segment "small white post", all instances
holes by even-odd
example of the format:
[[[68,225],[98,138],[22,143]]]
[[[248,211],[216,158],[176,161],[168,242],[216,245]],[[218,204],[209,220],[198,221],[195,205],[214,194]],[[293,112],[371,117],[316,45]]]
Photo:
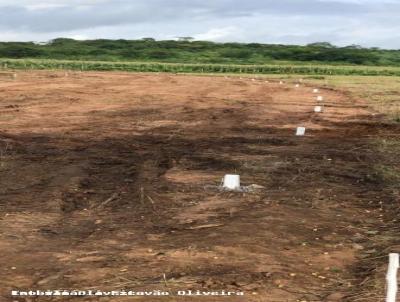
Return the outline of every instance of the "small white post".
[[[319,93],[319,89],[313,89],[313,93]]]
[[[296,132],[296,136],[304,136],[305,134],[306,128],[304,127],[298,127]]]
[[[280,81],[279,84],[281,85],[285,82],[282,81]]]
[[[295,87],[298,88],[301,86],[298,84],[296,84]]]
[[[387,295],[386,302],[396,302],[397,292],[398,288],[397,283],[397,274],[399,266],[399,254],[395,253],[391,253],[390,255],[389,253],[389,265],[387,275],[386,277],[387,281]]]
[[[317,99],[317,101],[323,101],[324,100],[323,96],[318,96]]]
[[[232,175],[228,174],[227,176],[226,174],[223,180],[223,186],[225,189],[232,190],[236,190],[240,189],[240,176],[238,175]]]
[[[321,113],[322,111],[322,106],[315,106],[314,111],[316,113]]]

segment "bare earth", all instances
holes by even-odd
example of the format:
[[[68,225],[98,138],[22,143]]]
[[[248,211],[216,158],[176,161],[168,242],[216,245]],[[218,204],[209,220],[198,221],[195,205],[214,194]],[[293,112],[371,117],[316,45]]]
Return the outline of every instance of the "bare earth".
[[[369,178],[373,152],[369,147],[371,138],[379,131],[372,114],[364,104],[339,91],[324,89],[320,92],[326,99],[325,113],[317,114],[312,111],[317,103],[311,87],[248,79],[164,74],[94,73],[23,72],[15,80],[5,74],[0,77],[0,301],[207,301],[341,301],[359,284],[355,276],[358,257],[374,228],[382,219],[380,209],[372,205],[384,199],[380,186]],[[196,297],[11,298],[12,290],[40,289],[159,290],[168,291],[187,290],[244,292],[246,296],[216,297]],[[241,174],[243,184],[263,186],[250,193],[221,192],[217,188],[223,176],[230,173]],[[307,126],[306,137],[294,136],[296,126]]]

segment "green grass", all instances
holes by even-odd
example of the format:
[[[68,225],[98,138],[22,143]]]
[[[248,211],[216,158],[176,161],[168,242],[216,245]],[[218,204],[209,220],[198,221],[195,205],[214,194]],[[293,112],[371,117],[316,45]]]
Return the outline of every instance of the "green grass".
[[[0,67],[3,69],[13,69],[17,70],[32,69],[46,70],[50,69],[69,70],[96,71],[116,71],[139,72],[162,72],[185,73],[205,73],[242,74],[261,74],[278,75],[282,74],[326,76],[327,75],[341,75],[352,76],[356,75],[365,76],[400,76],[400,67],[387,67],[355,66],[344,66],[314,64],[300,65],[274,62],[273,64],[265,65],[203,64],[181,64],[177,63],[141,62],[119,62],[97,61],[81,61],[59,60],[25,59],[0,59]]]

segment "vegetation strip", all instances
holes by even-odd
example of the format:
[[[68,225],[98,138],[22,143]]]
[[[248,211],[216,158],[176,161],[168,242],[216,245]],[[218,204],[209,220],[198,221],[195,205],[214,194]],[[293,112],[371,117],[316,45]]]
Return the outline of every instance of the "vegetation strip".
[[[287,74],[310,75],[347,75],[376,76],[400,76],[400,68],[386,67],[370,67],[348,66],[332,66],[320,65],[298,66],[276,65],[232,65],[210,64],[185,64],[163,63],[120,62],[94,61],[75,61],[53,60],[29,59],[0,59],[0,67],[3,69],[11,69],[26,70],[30,69],[39,70],[46,70],[50,69],[63,70],[102,71],[152,72],[192,73],[201,73],[258,74]]]

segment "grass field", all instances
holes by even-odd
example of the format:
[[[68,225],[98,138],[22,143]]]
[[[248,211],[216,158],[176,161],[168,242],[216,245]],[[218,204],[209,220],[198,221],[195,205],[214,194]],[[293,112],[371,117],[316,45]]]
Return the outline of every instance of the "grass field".
[[[162,72],[185,73],[203,73],[208,74],[213,73],[236,74],[275,74],[310,75],[324,76],[328,75],[365,76],[400,76],[400,67],[359,66],[350,66],[324,65],[315,63],[311,64],[304,64],[288,62],[277,62],[267,65],[239,65],[229,64],[225,65],[219,64],[186,64],[164,63],[155,62],[151,63],[145,62],[118,62],[96,61],[78,61],[56,60],[28,59],[0,59],[0,67],[4,69],[8,69],[27,70],[31,69],[40,70],[70,70],[93,71],[118,71],[141,72]]]
[[[323,84],[340,89],[344,89],[349,92],[353,96],[368,101],[371,106],[380,113],[388,115],[389,119],[400,123],[400,77],[384,77],[380,76],[376,77],[369,77],[351,76],[347,77],[333,76],[331,77],[324,77],[324,79],[305,79],[306,82],[310,83]]]

